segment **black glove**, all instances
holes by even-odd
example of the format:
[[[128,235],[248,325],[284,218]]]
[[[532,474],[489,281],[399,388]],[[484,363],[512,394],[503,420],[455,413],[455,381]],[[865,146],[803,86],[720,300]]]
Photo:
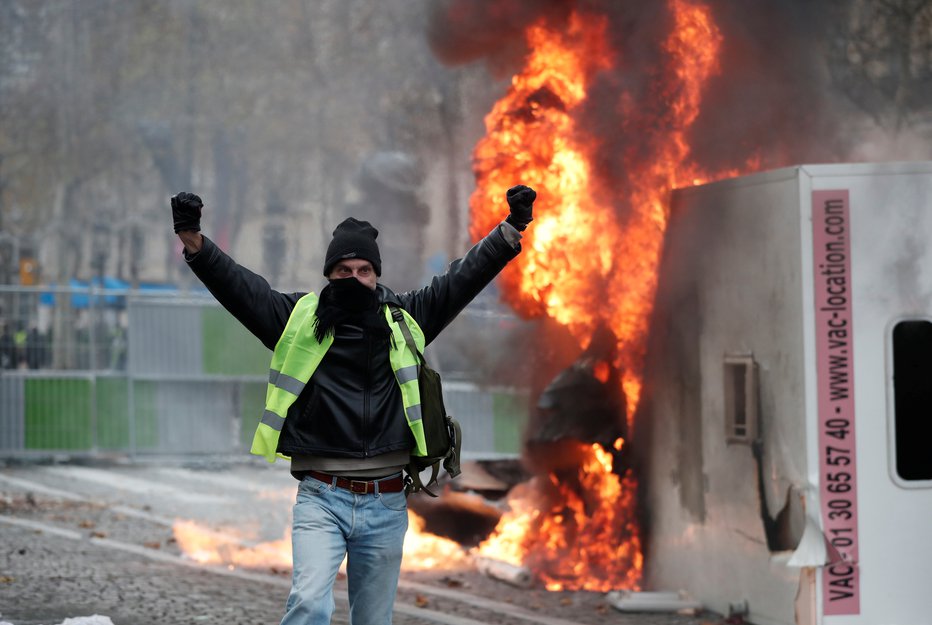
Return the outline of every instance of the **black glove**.
[[[200,197],[194,194],[186,192],[181,192],[171,198],[171,206],[175,233],[186,230],[201,231],[200,225],[201,211],[203,203]]]
[[[524,231],[529,223],[533,220],[532,213],[532,207],[537,195],[535,191],[529,187],[524,185],[519,185],[511,188],[506,192],[506,197],[510,210],[510,214],[505,220],[513,226],[519,231]]]

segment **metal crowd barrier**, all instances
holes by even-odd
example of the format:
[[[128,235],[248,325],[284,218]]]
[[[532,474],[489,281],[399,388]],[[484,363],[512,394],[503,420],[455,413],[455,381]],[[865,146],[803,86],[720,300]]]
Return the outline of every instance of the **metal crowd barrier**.
[[[90,287],[0,287],[0,456],[129,454],[246,454],[264,403],[270,353],[206,293],[106,289]],[[527,396],[514,389],[483,389],[467,382],[445,383],[446,408],[459,419],[466,433],[463,452],[465,457],[508,457],[518,455],[527,408]]]

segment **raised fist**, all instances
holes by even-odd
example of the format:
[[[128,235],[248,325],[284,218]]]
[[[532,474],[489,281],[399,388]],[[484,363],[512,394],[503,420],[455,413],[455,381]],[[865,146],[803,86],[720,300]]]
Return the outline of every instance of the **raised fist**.
[[[529,223],[533,220],[532,213],[532,207],[537,195],[533,189],[524,185],[518,185],[509,189],[506,194],[506,198],[510,209],[510,213],[506,220],[519,231],[524,231]]]
[[[171,206],[175,233],[182,231],[189,230],[200,231],[200,220],[202,212],[203,203],[200,197],[194,194],[186,192],[181,192],[171,198]]]

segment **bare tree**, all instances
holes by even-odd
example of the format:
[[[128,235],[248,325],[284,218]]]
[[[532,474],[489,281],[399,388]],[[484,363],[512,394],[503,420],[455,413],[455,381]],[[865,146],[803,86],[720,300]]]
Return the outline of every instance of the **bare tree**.
[[[932,0],[855,0],[850,2],[836,3],[839,20],[828,47],[830,73],[836,85],[854,103],[873,118],[879,126],[899,131],[918,119],[932,116]]]
[[[428,165],[433,176],[452,176],[469,165],[463,144],[456,141],[463,120],[461,75],[482,68],[449,70],[440,66],[425,41],[423,22],[429,0],[384,0],[347,3],[342,0],[289,0],[272,4],[238,0],[144,2],[140,0],[31,1],[8,0],[0,5],[0,228],[9,229],[15,217],[21,230],[56,242],[44,247],[64,252],[42,272],[49,282],[105,271],[138,277],[139,266],[122,268],[138,247],[139,229],[162,227],[165,236],[146,248],[172,249],[172,232],[165,225],[165,199],[182,188],[201,192],[210,199],[210,231],[236,254],[243,223],[262,220],[274,196],[292,223],[318,223],[323,233],[353,192],[354,173],[367,156],[380,151],[405,151]],[[90,237],[98,222],[109,226],[113,251],[109,258],[95,257],[96,271],[89,261]],[[303,257],[285,259],[301,279],[313,264]],[[178,280],[177,258],[165,256],[162,275]],[[289,254],[306,251],[308,243],[289,246]],[[450,196],[460,193],[453,182]]]

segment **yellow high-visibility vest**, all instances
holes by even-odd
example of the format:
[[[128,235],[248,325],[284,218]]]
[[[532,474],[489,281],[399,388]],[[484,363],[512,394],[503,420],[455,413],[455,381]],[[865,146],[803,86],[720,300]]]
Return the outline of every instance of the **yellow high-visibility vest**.
[[[273,352],[268,383],[265,410],[255,433],[250,453],[264,457],[271,463],[278,457],[289,458],[277,452],[278,441],[288,410],[303,390],[334,340],[331,332],[319,344],[314,334],[314,323],[318,301],[317,294],[309,293],[298,301]],[[427,452],[422,420],[418,379],[419,357],[409,350],[399,325],[393,320],[389,306],[384,304],[383,311],[394,337],[390,350],[390,363],[401,392],[406,419],[415,441],[415,449],[411,452],[416,456],[426,456]],[[419,350],[423,352],[425,339],[422,331],[414,319],[405,311],[399,308]]]

